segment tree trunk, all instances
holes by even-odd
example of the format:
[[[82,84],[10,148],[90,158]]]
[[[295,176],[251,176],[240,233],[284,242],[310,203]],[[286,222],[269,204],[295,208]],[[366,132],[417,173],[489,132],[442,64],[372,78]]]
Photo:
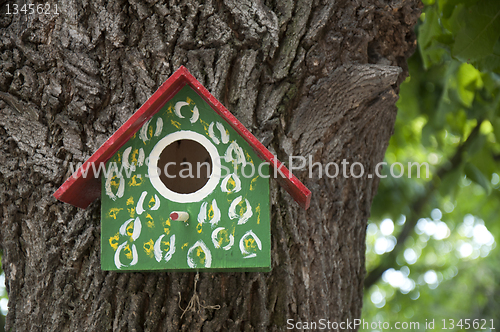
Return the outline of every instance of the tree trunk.
[[[406,60],[415,47],[413,28],[419,14],[417,0],[297,1],[282,0],[148,1],[83,1],[61,0],[50,3],[49,14],[7,14],[7,3],[2,3],[0,19],[0,131],[1,149],[0,184],[2,215],[0,237],[9,301],[6,331],[266,331],[285,330],[291,321],[316,321],[323,318],[338,322],[360,318],[365,270],[365,228],[378,183],[377,177],[343,178],[341,161],[355,162],[362,163],[367,173],[383,158],[394,125],[398,87],[407,75]],[[68,165],[87,159],[181,64],[185,67],[277,156],[285,162],[290,155],[311,157],[312,162],[335,162],[341,167],[337,178],[320,177],[319,168],[295,172],[313,194],[310,210],[303,210],[271,179],[272,273],[200,273],[197,289],[193,290],[195,273],[117,273],[100,271],[100,200],[83,210],[56,201],[51,195],[70,174]],[[202,305],[182,314],[195,290]],[[26,2],[16,1],[20,10]]]

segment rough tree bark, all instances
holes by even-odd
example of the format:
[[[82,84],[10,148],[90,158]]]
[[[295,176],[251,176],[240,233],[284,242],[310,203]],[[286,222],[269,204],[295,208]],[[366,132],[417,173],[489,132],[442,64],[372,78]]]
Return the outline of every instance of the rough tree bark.
[[[272,151],[283,161],[290,155],[311,156],[313,162],[361,162],[367,171],[382,159],[394,126],[398,87],[407,75],[406,60],[415,48],[413,28],[419,15],[417,0],[297,0],[253,0],[87,1],[59,0],[58,15],[19,14],[6,16],[6,2],[1,5],[0,26],[0,202],[3,210],[0,240],[10,302],[6,323],[7,331],[236,331],[271,331],[287,329],[286,320],[309,321],[324,318],[339,322],[360,317],[362,305],[366,222],[378,183],[377,178],[320,178],[317,166],[309,178],[307,170],[297,174],[313,192],[311,209],[304,211],[272,180],[272,273],[201,273],[197,289],[201,302],[222,307],[183,314],[178,305],[185,307],[193,293],[194,273],[123,273],[101,272],[99,263],[100,201],[96,201],[85,211],[56,201],[51,195],[69,175],[68,163],[84,161],[182,64]]]

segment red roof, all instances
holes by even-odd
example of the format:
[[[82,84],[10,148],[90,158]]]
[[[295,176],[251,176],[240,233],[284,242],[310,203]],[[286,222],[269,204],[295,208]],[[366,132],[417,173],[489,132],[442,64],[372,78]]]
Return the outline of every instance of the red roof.
[[[218,114],[244,138],[255,151],[259,157],[270,163],[271,168],[275,167],[279,169],[277,181],[305,210],[310,205],[311,192],[266,148],[204,87],[189,72],[185,67],[181,66],[177,71],[164,82],[161,86],[108,140],[71,176],[64,182],[54,194],[54,198],[81,208],[85,208],[101,195],[101,186],[100,179],[95,177],[91,165],[99,165],[108,161],[143,125],[147,121],[156,113],[179,91],[187,84],[201,96],[212,108]]]

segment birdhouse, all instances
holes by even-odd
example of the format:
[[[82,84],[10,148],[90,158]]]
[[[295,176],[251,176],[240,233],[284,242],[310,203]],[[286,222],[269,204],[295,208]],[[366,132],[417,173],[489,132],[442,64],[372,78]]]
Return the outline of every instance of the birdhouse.
[[[271,254],[269,178],[276,178],[301,206],[307,209],[311,192],[182,66],[53,194],[60,200],[84,209],[97,198],[101,196],[101,266],[103,270],[128,271],[159,270],[212,270],[268,271],[271,265]]]

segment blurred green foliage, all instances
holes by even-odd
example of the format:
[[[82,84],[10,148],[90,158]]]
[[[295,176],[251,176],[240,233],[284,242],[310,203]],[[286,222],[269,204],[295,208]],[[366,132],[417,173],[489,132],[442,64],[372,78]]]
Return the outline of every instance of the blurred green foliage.
[[[425,321],[435,319],[435,331],[443,329],[443,319],[453,319],[455,323],[465,319],[487,319],[483,331],[492,326],[490,320],[494,318],[494,328],[500,328],[500,257],[497,243],[500,235],[500,0],[427,0],[417,30],[419,48],[409,61],[410,75],[401,87],[395,131],[385,156],[387,163],[427,162],[431,177],[409,178],[408,172],[400,178],[391,178],[386,168],[387,178],[381,179],[378,193],[374,201],[367,233],[367,272],[363,316],[366,322],[375,322],[420,322],[420,330],[425,330]],[[460,330],[464,325],[450,330]]]

